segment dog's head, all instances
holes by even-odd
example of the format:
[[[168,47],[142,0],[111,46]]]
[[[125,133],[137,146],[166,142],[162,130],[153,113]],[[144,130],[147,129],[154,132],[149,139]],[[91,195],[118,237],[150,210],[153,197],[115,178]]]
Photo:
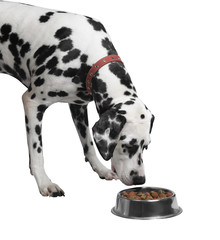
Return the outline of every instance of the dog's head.
[[[140,101],[136,101],[130,107],[130,104],[126,105],[118,105],[119,107],[114,107],[102,114],[98,122],[96,122],[92,129],[95,142],[100,153],[105,160],[111,159],[112,169],[123,183],[127,185],[131,185],[144,184],[145,180],[145,174],[143,160],[142,156],[143,150],[147,148],[150,142],[150,135],[153,124],[154,117],[148,109]]]

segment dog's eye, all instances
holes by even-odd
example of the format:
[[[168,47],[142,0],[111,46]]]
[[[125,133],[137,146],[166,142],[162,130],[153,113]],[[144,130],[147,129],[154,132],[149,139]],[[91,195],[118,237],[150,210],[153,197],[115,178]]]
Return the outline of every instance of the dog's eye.
[[[132,145],[128,144],[122,144],[122,146],[121,144],[122,148],[126,148],[127,149],[132,148]]]
[[[133,147],[129,144],[122,144],[122,147],[123,153],[129,152],[132,148]]]

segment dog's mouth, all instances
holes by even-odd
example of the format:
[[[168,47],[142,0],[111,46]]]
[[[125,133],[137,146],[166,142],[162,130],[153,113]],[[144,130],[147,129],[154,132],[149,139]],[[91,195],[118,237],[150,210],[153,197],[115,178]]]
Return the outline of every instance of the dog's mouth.
[[[111,168],[113,172],[117,174],[117,172],[114,166],[112,164]]]
[[[129,176],[125,177],[127,176],[120,176],[120,178],[114,166],[112,165],[111,164],[111,168],[113,172],[117,175],[118,179],[120,179],[121,182],[128,186],[132,185],[131,178],[130,180]]]

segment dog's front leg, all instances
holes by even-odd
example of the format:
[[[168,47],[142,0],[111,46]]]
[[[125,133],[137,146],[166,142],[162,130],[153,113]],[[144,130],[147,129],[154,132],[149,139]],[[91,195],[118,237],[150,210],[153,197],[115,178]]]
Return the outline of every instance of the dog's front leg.
[[[108,180],[117,179],[117,175],[111,170],[105,167],[99,160],[96,155],[96,154],[92,138],[91,137],[89,128],[88,124],[87,105],[86,105],[69,104],[71,112],[72,117],[78,133],[81,142],[83,147],[86,162],[89,162],[93,170],[98,174],[100,178]]]
[[[42,127],[42,121],[43,115],[48,105],[43,104],[39,102],[36,98],[33,101],[31,97],[33,93],[27,91],[23,94],[22,98],[24,106],[25,114],[25,120],[26,124],[27,136],[29,152],[29,156],[30,160],[29,165],[31,173],[35,177],[40,193],[44,196],[50,196],[55,197],[60,196],[64,196],[63,190],[57,185],[51,182],[46,173],[44,167],[43,151],[42,144],[42,137],[41,133]]]

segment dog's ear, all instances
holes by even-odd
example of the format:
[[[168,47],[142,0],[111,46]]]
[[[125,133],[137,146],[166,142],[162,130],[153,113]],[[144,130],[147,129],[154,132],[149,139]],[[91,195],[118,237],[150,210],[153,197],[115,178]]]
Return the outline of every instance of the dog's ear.
[[[121,131],[123,128],[126,122],[126,118],[120,114],[114,109],[110,109],[101,115],[100,119],[95,124],[92,129],[93,132],[93,136],[97,147],[101,155],[105,160],[109,160],[113,155],[114,150],[117,144]]]
[[[152,114],[150,125],[150,131],[149,132],[151,133],[153,125],[155,118],[156,117]]]

